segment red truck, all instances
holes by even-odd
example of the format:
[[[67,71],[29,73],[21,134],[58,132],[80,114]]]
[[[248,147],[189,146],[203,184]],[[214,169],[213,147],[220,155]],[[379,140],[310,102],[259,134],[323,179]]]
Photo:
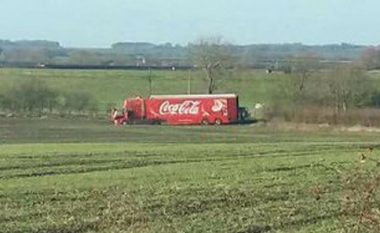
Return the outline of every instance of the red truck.
[[[129,98],[124,101],[122,113],[115,110],[114,111],[112,119],[115,124],[157,124],[180,125],[201,125],[216,124],[216,125],[237,123],[247,121],[249,113],[245,108],[239,107],[238,98],[237,94],[214,94],[212,95],[153,95],[147,98],[135,97],[137,98]]]

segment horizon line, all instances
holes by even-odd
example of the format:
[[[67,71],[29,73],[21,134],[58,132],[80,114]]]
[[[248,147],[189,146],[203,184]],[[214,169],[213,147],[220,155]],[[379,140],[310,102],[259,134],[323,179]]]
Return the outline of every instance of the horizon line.
[[[134,43],[138,44],[139,43],[143,43],[155,45],[161,45],[170,44],[173,46],[177,46],[186,47],[191,44],[195,44],[195,42],[180,43],[172,42],[163,42],[141,41],[117,41],[110,44],[106,46],[104,45],[68,45],[59,41],[55,40],[47,39],[6,39],[0,38],[0,41],[8,41],[12,43],[23,42],[54,42],[58,43],[60,47],[71,49],[110,49],[114,45],[118,43],[129,43],[133,44]],[[375,47],[380,45],[372,44],[355,43],[347,42],[339,42],[317,43],[293,42],[262,42],[240,43],[232,43],[231,41],[230,45],[237,46],[241,46],[264,45],[292,45],[315,46],[320,46],[339,45],[337,46],[347,45],[365,47]]]

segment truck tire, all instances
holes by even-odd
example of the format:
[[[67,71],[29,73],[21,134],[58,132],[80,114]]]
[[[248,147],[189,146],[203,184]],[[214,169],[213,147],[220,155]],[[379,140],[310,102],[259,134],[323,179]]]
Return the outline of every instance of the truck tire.
[[[221,125],[222,123],[221,119],[217,118],[215,121],[215,125]]]
[[[202,125],[209,125],[209,121],[207,119],[203,119],[201,122]]]

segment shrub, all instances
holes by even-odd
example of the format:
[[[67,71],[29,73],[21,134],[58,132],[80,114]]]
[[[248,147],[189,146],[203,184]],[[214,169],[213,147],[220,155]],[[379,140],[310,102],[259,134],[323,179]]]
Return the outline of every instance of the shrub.
[[[54,90],[49,87],[42,81],[38,79],[30,79],[28,80],[15,83],[8,88],[3,90],[0,94],[0,109],[26,114],[36,114],[40,115],[44,112],[61,112],[65,111],[71,113],[96,112],[97,103],[96,99],[90,94],[80,90],[76,90],[64,93]]]
[[[311,123],[348,124],[380,125],[376,119],[379,115],[379,111],[375,109],[370,110],[369,107],[376,107],[380,106],[380,94],[373,89],[375,89],[371,79],[360,68],[348,66],[340,67],[333,70],[308,74],[307,78],[301,79],[297,76],[289,75],[286,81],[281,83],[276,89],[272,91],[272,98],[271,111],[268,116],[272,118],[279,117],[285,120],[294,122]]]
[[[97,110],[97,102],[96,100],[90,93],[79,90],[75,90],[75,91],[68,92],[63,94],[63,100],[61,99],[63,103],[63,108],[67,110],[70,113],[76,112],[78,113],[89,112],[93,112]]]
[[[19,83],[15,84],[2,92],[0,100],[0,105],[3,109],[17,112],[21,112],[36,113],[41,114],[45,110],[52,110],[56,104],[56,100],[57,94],[52,90],[45,85],[42,81],[38,80],[34,80],[30,79],[32,80],[23,81]]]

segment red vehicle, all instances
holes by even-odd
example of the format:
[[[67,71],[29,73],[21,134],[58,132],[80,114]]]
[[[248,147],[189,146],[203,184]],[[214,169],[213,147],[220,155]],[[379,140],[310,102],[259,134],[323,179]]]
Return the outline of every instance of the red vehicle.
[[[113,120],[115,124],[140,124],[144,123],[151,124],[160,124],[162,123],[170,125],[196,125],[205,124],[203,125],[214,124],[218,125],[225,124],[238,123],[247,119],[248,113],[245,108],[240,108],[238,102],[238,96],[234,94],[219,94],[215,95],[154,95],[145,99],[140,97],[125,99],[123,107],[123,111],[120,113],[114,111],[113,116]]]

